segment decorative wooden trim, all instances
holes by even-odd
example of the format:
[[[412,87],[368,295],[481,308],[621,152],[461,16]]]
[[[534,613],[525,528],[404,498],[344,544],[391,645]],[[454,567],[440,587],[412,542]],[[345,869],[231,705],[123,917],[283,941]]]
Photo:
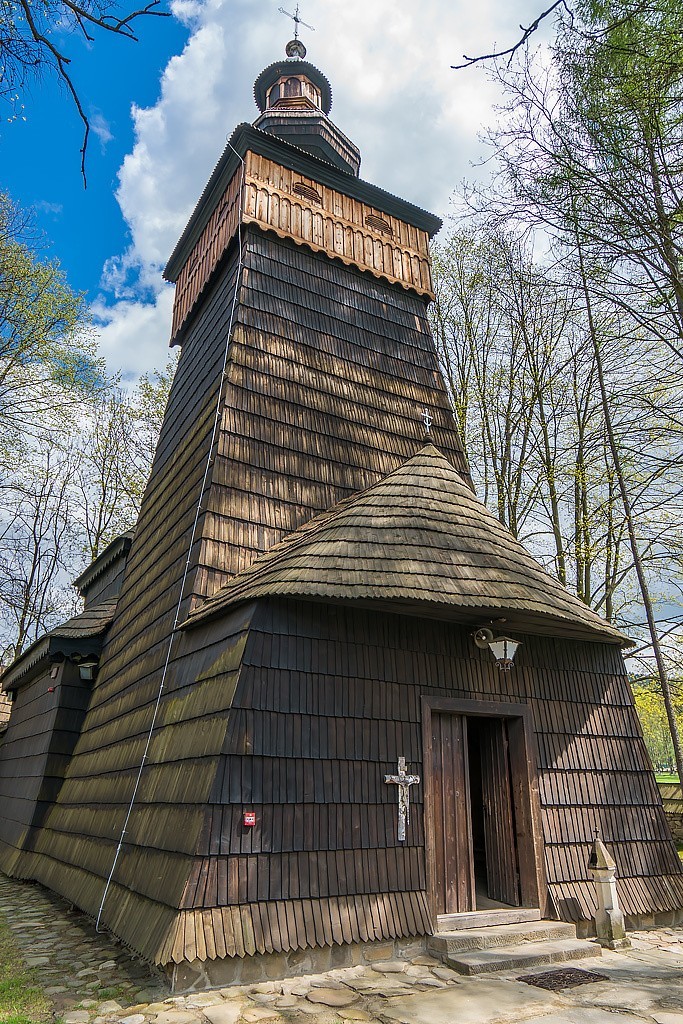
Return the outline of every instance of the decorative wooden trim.
[[[425,817],[427,898],[432,921],[437,921],[434,870],[436,852],[434,846],[434,810],[428,773],[432,760],[432,713],[450,713],[474,717],[478,716],[504,718],[508,720],[511,765],[513,778],[519,863],[522,906],[538,907],[545,918],[549,913],[549,895],[544,866],[541,812],[536,766],[532,711],[529,705],[480,700],[441,698],[422,696],[424,819]]]
[[[427,232],[387,214],[381,210],[370,206],[250,151],[246,157],[244,220],[320,251],[429,298],[433,296]],[[321,203],[306,197],[310,189],[321,196]]]
[[[380,188],[338,169],[326,161],[305,152],[296,146],[247,124],[241,124],[235,129],[204,190],[190,219],[169,260],[164,272],[165,279],[174,282],[210,218],[214,206],[239,168],[239,161],[250,151],[261,154],[272,160],[316,181],[316,188],[325,185],[335,188],[339,186],[350,196],[369,206],[379,206],[384,216],[388,213],[425,231],[431,238],[442,227],[440,218]]]
[[[434,298],[427,232],[349,196],[253,152],[246,153],[243,198],[240,206],[241,168],[234,175],[177,277],[171,336],[173,342],[227,249],[237,230],[240,219],[329,256],[431,299]]]
[[[171,335],[171,343],[175,338],[228,246],[238,227],[240,212],[239,199],[241,179],[241,174],[239,170],[229,183],[221,200],[217,205],[177,278]]]

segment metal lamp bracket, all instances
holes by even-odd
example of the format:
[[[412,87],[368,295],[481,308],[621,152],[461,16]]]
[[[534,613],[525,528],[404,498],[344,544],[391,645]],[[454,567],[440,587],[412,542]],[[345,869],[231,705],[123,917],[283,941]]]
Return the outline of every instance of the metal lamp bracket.
[[[494,638],[493,632],[488,627],[479,627],[473,635],[476,646],[481,649],[488,649],[491,642]]]

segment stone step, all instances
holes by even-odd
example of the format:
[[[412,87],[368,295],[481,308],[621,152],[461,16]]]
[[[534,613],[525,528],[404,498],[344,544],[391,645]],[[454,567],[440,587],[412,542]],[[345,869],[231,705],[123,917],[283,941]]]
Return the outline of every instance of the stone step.
[[[515,908],[477,911],[455,914],[441,915],[437,916],[437,928],[439,933],[481,928],[541,920],[541,914],[539,909],[523,908]]]
[[[469,951],[453,954],[441,954],[445,964],[459,973],[467,975],[475,975],[499,971],[515,970],[601,956],[602,950],[598,944],[586,940],[572,939],[558,939],[545,942],[531,943],[527,942],[496,948]]]
[[[473,950],[479,950],[535,942],[544,942],[559,939],[576,939],[576,930],[574,925],[563,922],[549,921],[545,920],[511,924],[481,929],[462,929],[452,932],[441,932],[429,938],[429,949],[440,954],[444,953],[453,954]]]

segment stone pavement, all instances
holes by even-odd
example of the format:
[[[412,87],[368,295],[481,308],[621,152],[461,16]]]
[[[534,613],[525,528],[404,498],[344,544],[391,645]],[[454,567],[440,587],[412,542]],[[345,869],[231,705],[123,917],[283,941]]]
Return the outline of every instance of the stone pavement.
[[[334,970],[327,974],[172,996],[160,977],[108,936],[96,934],[91,921],[42,888],[0,877],[0,906],[22,951],[55,1003],[55,1016],[67,1024],[293,1024],[341,1024],[344,1020],[384,1024],[642,1024],[683,1024],[683,928],[632,934],[632,949],[573,963],[569,966],[605,974],[608,980],[551,993],[519,982],[520,971],[477,977],[461,977],[427,956]],[[522,973],[535,974],[551,968],[538,967]]]
[[[168,995],[168,989],[160,975],[150,971],[150,967],[106,934],[97,934],[92,921],[60,898],[40,886],[10,879],[0,873],[0,907],[29,968],[34,968],[37,979],[60,1013],[82,1005],[83,1001],[95,1003],[114,999],[125,1005]]]

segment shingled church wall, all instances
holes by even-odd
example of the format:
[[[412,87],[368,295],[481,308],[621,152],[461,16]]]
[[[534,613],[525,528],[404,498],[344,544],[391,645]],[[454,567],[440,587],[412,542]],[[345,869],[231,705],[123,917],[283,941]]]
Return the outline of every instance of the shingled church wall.
[[[670,911],[683,903],[683,874],[666,824],[618,646],[526,635],[513,671],[499,672],[489,654],[474,647],[471,627],[427,619],[275,598],[259,602],[253,614],[197,855],[182,899],[182,914],[161,957],[177,962],[257,952],[279,952],[346,942],[398,938],[432,931],[426,882],[423,784],[414,788],[406,842],[396,839],[396,789],[383,783],[401,755],[424,778],[421,699],[427,696],[529,704],[534,720],[536,785],[541,808],[546,873],[553,906],[562,919],[588,922],[595,909],[594,890],[586,869],[596,826],[617,860],[620,895],[626,915]],[[255,827],[243,825],[244,810],[254,811]],[[221,626],[204,625],[202,644]]]

